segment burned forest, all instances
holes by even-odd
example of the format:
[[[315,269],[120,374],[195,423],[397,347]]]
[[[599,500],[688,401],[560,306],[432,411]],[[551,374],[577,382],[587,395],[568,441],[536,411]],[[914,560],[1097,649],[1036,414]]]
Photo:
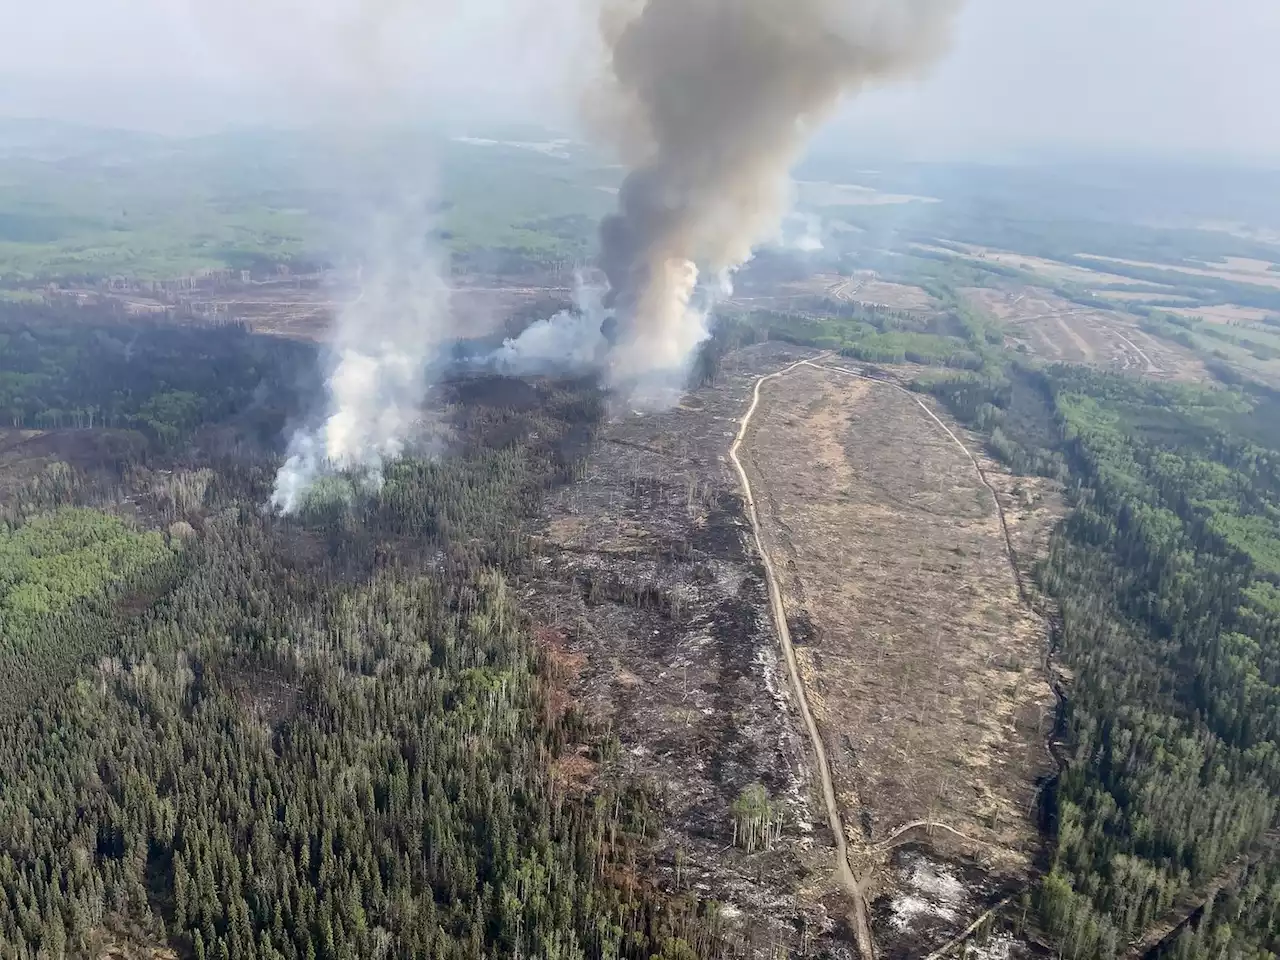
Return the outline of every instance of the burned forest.
[[[428,60],[421,33],[451,35],[451,18],[413,3],[354,3],[351,20],[290,16],[289,47],[259,64],[292,117],[315,99],[343,119],[330,128],[157,135],[0,120],[0,960],[1275,960],[1280,948],[1280,221],[1265,203],[1280,179],[1234,169],[1247,203],[1199,169],[897,159],[878,141],[836,150],[818,131],[850,95],[919,73],[944,56],[962,4],[949,0],[651,0],[543,6],[513,21],[531,52],[546,22],[590,12],[590,43],[563,55],[591,142],[529,123],[482,123],[464,97],[437,127],[417,115],[430,84],[399,103],[392,73]],[[274,15],[198,17],[236,47]],[[309,78],[287,56],[323,59],[332,76]]]

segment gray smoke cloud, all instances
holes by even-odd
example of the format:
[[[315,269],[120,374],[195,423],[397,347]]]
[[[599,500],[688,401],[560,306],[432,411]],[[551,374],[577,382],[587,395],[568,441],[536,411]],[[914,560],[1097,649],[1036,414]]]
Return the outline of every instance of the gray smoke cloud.
[[[959,0],[635,0],[607,5],[601,24],[609,58],[609,88],[602,99],[604,124],[632,168],[620,191],[618,209],[600,225],[601,266],[608,280],[609,380],[619,386],[682,374],[707,330],[707,300],[699,295],[699,276],[711,275],[722,288],[733,271],[748,260],[755,245],[776,233],[788,203],[788,174],[812,132],[845,97],[870,82],[908,76],[933,62],[944,51]]]
[[[824,249],[823,230],[822,221],[816,214],[793,212],[786,215],[773,242],[775,246],[801,253],[813,253]]]

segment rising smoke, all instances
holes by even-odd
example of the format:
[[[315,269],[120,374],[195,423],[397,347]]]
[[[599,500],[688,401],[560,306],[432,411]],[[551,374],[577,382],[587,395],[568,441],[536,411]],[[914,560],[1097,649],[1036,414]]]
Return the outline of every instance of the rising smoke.
[[[824,249],[822,220],[815,214],[792,212],[785,217],[773,242],[775,246],[800,253],[813,253]]]
[[[326,208],[338,211],[341,232],[325,241],[350,281],[322,352],[326,369],[325,400],[288,438],[288,458],[277,474],[270,505],[285,514],[299,510],[317,480],[339,472],[356,484],[379,485],[385,464],[424,440],[421,424],[428,366],[452,337],[445,270],[432,231],[430,177],[434,168],[430,137],[405,133],[403,126],[437,90],[435,65],[450,52],[448,5],[436,0],[224,0],[185,0],[194,22],[225,62],[256,78],[264,96],[289,106],[291,118],[322,122],[310,131],[311,149],[297,171],[302,185],[310,186]]]
[[[480,362],[482,366],[500,373],[515,376],[574,374],[598,369],[608,352],[608,343],[601,329],[603,287],[579,273],[575,280],[574,306],[530,325],[517,337],[509,338],[491,355]]]
[[[776,236],[788,204],[788,174],[812,132],[845,97],[866,84],[920,71],[943,50],[959,0],[563,0],[573,10],[597,3],[606,55],[604,82],[594,86],[594,119],[629,167],[615,212],[600,224],[600,267],[606,282],[599,298],[581,297],[577,308],[536,324],[491,357],[491,366],[514,374],[603,366],[606,381],[633,397],[667,396],[681,383],[698,345],[708,336],[710,312],[756,244]],[[343,312],[335,335],[328,404],[320,423],[295,435],[272,501],[280,510],[296,510],[308,485],[327,470],[355,471],[377,482],[383,461],[402,452],[423,393],[422,366],[445,338],[447,328],[444,289],[429,250],[393,229],[389,256],[370,258],[362,294]],[[386,13],[417,4],[408,0],[354,1],[362,28],[348,35],[364,97],[382,101],[387,85],[377,79],[377,44],[387,36]]]
[[[632,167],[620,190],[618,210],[601,225],[601,266],[608,280],[606,331],[612,344],[608,378],[618,387],[682,374],[707,330],[706,304],[698,297],[700,270],[723,286],[761,240],[775,234],[788,204],[788,173],[816,125],[828,117],[842,97],[873,81],[909,74],[932,62],[943,51],[958,0],[632,0],[608,5],[601,23],[609,51],[610,93],[605,124]]]
[[[423,204],[404,201],[402,211],[379,215],[369,230],[361,231],[367,245],[357,275],[355,297],[341,310],[326,350],[330,369],[326,382],[326,404],[319,423],[296,431],[290,439],[288,458],[277,474],[271,505],[285,514],[298,510],[317,478],[340,471],[374,488],[381,483],[384,463],[401,455],[419,431],[420,410],[426,389],[426,367],[451,336],[447,287],[424,225]]]

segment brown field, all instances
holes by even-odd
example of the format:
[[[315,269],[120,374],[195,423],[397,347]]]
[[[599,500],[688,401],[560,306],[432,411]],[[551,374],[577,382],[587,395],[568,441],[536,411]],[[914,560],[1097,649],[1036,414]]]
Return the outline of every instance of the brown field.
[[[1021,287],[1016,289],[966,288],[962,291],[971,304],[1007,325],[1006,335],[1026,352],[1047,361],[1082,363],[1118,371],[1132,372],[1163,379],[1200,380],[1208,378],[1202,361],[1184,347],[1150,335],[1140,329],[1137,319],[1126,314],[1083,306],[1034,287]]]
[[[785,310],[796,302],[823,297],[843,302],[885,306],[895,309],[919,312],[930,312],[938,309],[939,303],[921,287],[883,280],[873,271],[858,271],[849,277],[836,274],[817,274],[802,280],[748,282],[728,302],[737,306],[768,307]]]
[[[1103,267],[1108,263],[1118,263],[1139,267],[1163,270],[1172,270],[1189,275],[1209,277],[1234,282],[1280,288],[1280,272],[1270,271],[1271,262],[1244,258],[1227,258],[1224,264],[1205,264],[1199,267],[1187,262],[1171,263],[1159,263],[1082,254],[1089,259],[1097,262]]]
[[[257,332],[304,340],[322,339],[350,298],[350,291],[330,275],[311,275],[263,282],[212,284],[176,293],[149,293],[134,289],[122,292],[106,288],[60,290],[54,295],[60,303],[104,306],[126,315],[241,321]],[[506,320],[521,309],[549,297],[566,298],[571,291],[549,276],[547,285],[504,283],[481,277],[453,278],[449,309],[456,326],[477,337],[500,329]]]
[[[827,296],[837,300],[882,305],[897,309],[916,311],[931,311],[937,309],[939,303],[922,287],[883,280],[873,271],[858,271],[847,277],[834,274],[818,274],[809,279],[780,285],[780,298],[787,295],[797,297]]]
[[[1044,672],[1046,625],[1023,603],[1013,563],[1043,549],[1048,531],[1061,510],[1057,495],[1041,482],[1011,477],[979,454],[979,461],[1002,502],[1015,554],[1012,559],[992,493],[965,450],[903,390],[804,365],[765,386],[744,448],[769,553],[780,577],[803,680],[827,749],[855,872],[872,878],[868,898],[902,888],[905,881],[889,862],[893,849],[912,842],[981,866],[989,877],[1024,877],[1040,845],[1034,818],[1037,778],[1052,769],[1046,745],[1055,702]],[[879,924],[878,940],[893,940],[897,933]]]
[[[1025,857],[1035,846],[1035,829],[1025,814],[1047,756],[1043,742],[1052,696],[1041,670],[1044,625],[1022,605],[992,496],[963,450],[906,395],[891,387],[852,379],[835,372],[804,367],[764,387],[757,424],[748,439],[749,470],[758,478],[768,549],[783,573],[789,617],[812,628],[798,631],[802,669],[832,753],[852,841],[867,846],[883,841],[907,822],[936,818],[1010,856]]]
[[[827,293],[837,299],[886,306],[903,310],[926,311],[936,309],[939,303],[921,287],[880,280],[874,272],[861,271],[848,278],[836,277],[832,278],[820,277],[814,279],[827,282]]]
[[[1064,281],[1089,286],[1096,286],[1104,284],[1142,285],[1151,286],[1148,282],[1105,272],[1024,254],[967,244],[956,244],[964,253],[958,253],[956,249],[914,243],[913,247],[930,252],[995,263],[1038,274],[1052,281]]]

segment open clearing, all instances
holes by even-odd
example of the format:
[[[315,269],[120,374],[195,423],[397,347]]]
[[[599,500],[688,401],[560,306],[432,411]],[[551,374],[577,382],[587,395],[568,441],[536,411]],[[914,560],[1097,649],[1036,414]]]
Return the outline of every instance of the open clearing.
[[[796,186],[799,201],[803,204],[822,207],[895,205],[915,202],[928,203],[940,202],[938,198],[917,195],[885,193],[870,187],[856,184],[833,183],[822,181],[797,181]]]
[[[578,660],[573,694],[583,708],[607,722],[620,740],[620,751],[597,775],[641,778],[660,787],[664,813],[653,874],[666,888],[718,901],[746,937],[800,947],[799,929],[806,929],[810,944],[833,940],[845,949],[852,936],[843,926],[850,906],[835,881],[832,844],[769,612],[767,588],[727,456],[757,377],[811,353],[779,344],[763,344],[739,355],[718,385],[693,391],[674,409],[642,415],[619,409],[605,424],[578,480],[551,497],[537,530],[545,557],[527,595],[530,609]],[[734,844],[733,803],[752,783],[762,784],[783,824],[782,834],[765,850],[748,851]]]
[[[913,840],[984,865],[994,877],[1024,877],[1040,845],[1033,818],[1038,777],[1051,767],[1045,743],[1055,702],[1043,672],[1045,625],[1023,605],[994,499],[965,450],[907,394],[890,385],[857,380],[839,371],[805,365],[762,385],[762,399],[743,449],[759,509],[766,548],[778,571],[802,680],[828,752],[854,869],[871,897],[898,883],[895,870],[883,870],[894,847]],[[1015,547],[1040,545],[1058,511],[1055,495],[1040,483],[1003,476],[995,465],[981,459],[1004,503]],[[929,936],[935,946],[958,929],[945,925]],[[895,927],[877,929],[878,940],[893,942]]]
[[[1206,264],[1198,266],[1191,262],[1161,263],[1088,254],[1080,255],[1105,267],[1106,263],[1118,263],[1136,267],[1173,271],[1194,276],[1202,276],[1232,282],[1280,288],[1280,272],[1271,271],[1271,262],[1242,258],[1226,258],[1222,265]]]
[[[738,306],[787,308],[817,298],[917,312],[930,312],[939,309],[939,302],[921,287],[881,279],[875,271],[861,270],[847,276],[833,273],[816,274],[803,280],[783,280],[746,278],[727,302]]]
[[[803,691],[826,757],[849,870],[832,840],[821,769],[770,611],[769,588],[729,454],[760,378],[816,356],[817,352],[766,342],[726,356],[718,384],[693,391],[674,409],[650,415],[619,411],[606,424],[579,480],[553,497],[538,531],[545,558],[529,587],[531,609],[574,658],[573,696],[617,731],[622,750],[595,775],[640,775],[661,786],[665,814],[655,867],[662,884],[718,900],[735,924],[796,949],[844,951],[871,935],[876,957],[921,956],[949,940],[1026,878],[1040,846],[1034,820],[1037,780],[1051,765],[1045,743],[1055,704],[1043,673],[1045,627],[1021,602],[995,503],[965,450],[904,391],[803,364],[760,385],[759,405],[738,453],[750,476],[765,552],[773,564]],[[964,881],[966,897],[947,917],[898,925],[882,920],[882,900],[908,891],[919,862],[900,867],[894,853],[906,844]],[[1015,553],[1023,565],[1043,548],[1058,507],[1056,493],[1040,481],[1011,478],[980,457],[1004,508]],[[763,784],[783,825],[771,848],[751,853],[733,845],[732,804],[751,782]]]
[[[1237,222],[1225,221],[1207,221],[1195,225],[1197,229],[1220,232],[1245,239],[1254,240],[1275,245],[1280,248],[1280,231],[1269,228]],[[1280,249],[1276,252],[1280,257]]]
[[[326,336],[336,318],[355,298],[351,286],[329,273],[250,282],[198,282],[179,290],[156,290],[140,283],[123,288],[106,283],[91,287],[67,287],[47,295],[56,303],[79,306],[102,305],[126,315],[241,322],[256,332],[302,340],[318,340]],[[545,277],[546,284],[503,283],[489,277],[452,277],[449,310],[457,326],[475,337],[501,329],[504,319],[548,298],[566,299],[571,291],[552,276]]]
[[[1136,318],[1122,313],[1083,306],[1035,287],[1001,288],[965,288],[962,292],[974,306],[1006,324],[1006,334],[1026,352],[1045,361],[1081,363],[1121,372],[1133,372],[1161,379],[1202,380],[1208,378],[1202,361],[1184,347],[1150,335],[1140,328]]]
[[[1051,282],[1067,282],[1094,287],[1109,284],[1152,286],[1149,282],[1029,255],[983,247],[970,244],[955,243],[951,246],[945,247],[922,244],[912,244],[913,248],[928,252],[972,260],[979,263],[987,262],[1022,270],[1042,276]]]
[[[875,271],[858,271],[848,277],[824,275],[817,276],[807,285],[811,290],[815,285],[822,284],[821,292],[835,299],[913,311],[930,311],[938,308],[938,303],[924,288],[879,279]]]

